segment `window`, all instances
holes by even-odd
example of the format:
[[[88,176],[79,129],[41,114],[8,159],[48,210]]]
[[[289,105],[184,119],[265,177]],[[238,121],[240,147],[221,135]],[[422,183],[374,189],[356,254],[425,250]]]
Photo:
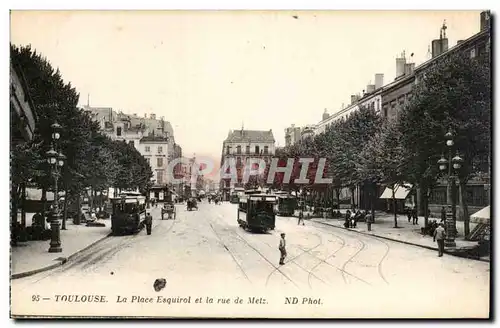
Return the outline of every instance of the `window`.
[[[259,154],[260,152],[259,146],[255,146],[255,154]]]
[[[146,158],[146,162],[147,161],[150,166],[151,164],[151,162],[150,158]]]
[[[242,161],[241,157],[237,157],[237,167],[241,167],[242,165]]]
[[[157,165],[158,167],[162,167],[163,165],[163,158],[157,158]]]
[[[229,155],[230,153],[230,148],[232,147],[228,146],[226,148],[226,154]]]
[[[237,148],[237,154],[241,154],[241,146],[238,145]]]
[[[117,136],[122,136],[122,128],[121,127],[117,127],[117,128],[116,132]]]
[[[226,180],[225,183],[226,187],[229,188],[230,186],[230,180]]]
[[[245,152],[246,154],[250,154],[250,146],[248,145],[247,144]]]
[[[157,148],[159,154],[163,152],[163,147],[162,146],[158,146],[158,150]]]
[[[375,108],[375,104],[373,101],[370,105],[371,110],[374,110]]]
[[[134,142],[135,141],[131,140],[127,143],[130,145],[134,147]]]
[[[471,58],[475,58],[476,56],[476,51],[474,47],[472,50],[471,48],[470,55]]]
[[[150,152],[150,146],[145,146],[145,150],[146,152]]]
[[[386,117],[388,116],[388,109],[386,106],[384,109],[383,107],[384,117]]]
[[[268,154],[269,148],[268,146],[264,146],[264,154]]]
[[[163,171],[157,171],[157,184],[162,184],[163,182]]]

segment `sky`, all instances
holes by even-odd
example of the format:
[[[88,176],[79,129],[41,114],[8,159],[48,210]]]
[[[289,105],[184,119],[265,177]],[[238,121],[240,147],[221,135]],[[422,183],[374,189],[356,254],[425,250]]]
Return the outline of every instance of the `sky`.
[[[220,158],[223,141],[231,129],[273,130],[277,146],[284,146],[284,129],[292,124],[299,126],[319,123],[325,108],[331,115],[349,103],[351,94],[360,93],[373,81],[375,73],[384,73],[384,84],[394,81],[395,73],[395,58],[404,51],[418,65],[425,61],[431,41],[439,36],[441,26],[445,19],[450,47],[478,32],[480,27],[479,11],[11,11],[11,43],[18,45],[31,45],[61,71],[64,81],[71,82],[80,94],[80,105],[86,104],[89,95],[91,107],[109,107],[131,114],[155,113],[171,122],[176,142],[182,147],[184,157],[194,154]]]

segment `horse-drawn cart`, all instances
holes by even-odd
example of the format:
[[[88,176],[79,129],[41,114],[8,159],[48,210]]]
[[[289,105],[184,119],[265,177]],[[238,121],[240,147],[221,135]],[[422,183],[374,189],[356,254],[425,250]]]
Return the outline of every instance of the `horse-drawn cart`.
[[[166,203],[162,209],[161,211],[162,219],[163,220],[165,216],[165,214],[167,215],[167,219],[176,219],[176,209],[174,204],[172,203]]]

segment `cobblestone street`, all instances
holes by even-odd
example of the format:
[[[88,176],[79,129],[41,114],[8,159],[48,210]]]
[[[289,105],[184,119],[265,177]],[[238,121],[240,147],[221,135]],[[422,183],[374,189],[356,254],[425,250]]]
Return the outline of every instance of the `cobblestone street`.
[[[152,236],[147,236],[144,230],[133,236],[110,237],[74,257],[62,266],[52,270],[12,281],[13,313],[34,307],[30,297],[34,294],[53,299],[56,294],[107,294],[109,304],[116,301],[117,291],[123,290],[123,296],[135,295],[200,297],[231,298],[266,297],[265,304],[253,304],[257,308],[228,305],[228,311],[217,313],[206,307],[189,306],[174,304],[164,308],[166,317],[188,313],[215,316],[231,313],[235,316],[256,315],[297,317],[309,313],[317,301],[324,305],[317,314],[324,316],[354,316],[367,317],[379,315],[400,317],[453,316],[466,317],[480,313],[487,317],[489,297],[489,263],[449,256],[437,257],[437,253],[430,250],[375,238],[310,221],[298,226],[295,218],[276,217],[276,230],[269,233],[251,233],[240,228],[236,221],[236,205],[225,203],[221,205],[201,203],[198,211],[187,211],[184,205],[177,205],[177,220],[161,220],[160,208],[152,209],[154,219]],[[79,305],[94,314],[127,315],[127,306],[113,307],[107,304],[90,303]],[[279,266],[278,242],[281,231],[286,233],[288,256],[283,266]],[[154,292],[153,283],[158,277],[167,280],[165,290]],[[300,303],[305,302],[306,306],[284,305],[286,295],[297,297]],[[51,309],[57,313],[71,313],[71,307],[63,302]],[[144,316],[159,310],[156,305],[144,308]]]

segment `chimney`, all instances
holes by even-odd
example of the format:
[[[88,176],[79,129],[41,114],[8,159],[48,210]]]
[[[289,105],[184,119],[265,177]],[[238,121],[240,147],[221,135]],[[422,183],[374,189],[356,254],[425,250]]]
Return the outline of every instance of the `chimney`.
[[[405,68],[406,60],[404,52],[403,52],[401,56],[402,57],[396,58],[396,78],[397,78],[404,75],[405,73]]]
[[[408,63],[406,64],[405,65],[405,75],[411,75],[413,73],[415,65],[414,63]]]
[[[448,51],[448,40],[446,36],[446,31],[447,27],[446,25],[446,21],[445,21],[440,31],[440,38],[432,41],[432,58],[436,57],[447,51]]]
[[[491,19],[491,15],[490,11],[482,11],[480,15],[480,31],[483,32],[483,31],[490,30],[491,26],[490,24]]]
[[[366,93],[369,94],[373,93],[375,90],[375,85],[373,84],[368,84],[366,89]]]
[[[150,119],[156,120],[154,119],[156,119],[156,115],[153,113],[151,114],[150,115]]]
[[[378,73],[379,74],[375,74],[375,89],[378,89],[382,87],[384,83],[383,81],[384,79],[384,74]]]
[[[351,104],[354,104],[357,100],[357,96],[355,95],[351,95]]]
[[[147,114],[145,112],[144,117],[145,118],[147,118]]]
[[[457,46],[458,45],[464,42],[464,40],[458,40],[457,42]]]

